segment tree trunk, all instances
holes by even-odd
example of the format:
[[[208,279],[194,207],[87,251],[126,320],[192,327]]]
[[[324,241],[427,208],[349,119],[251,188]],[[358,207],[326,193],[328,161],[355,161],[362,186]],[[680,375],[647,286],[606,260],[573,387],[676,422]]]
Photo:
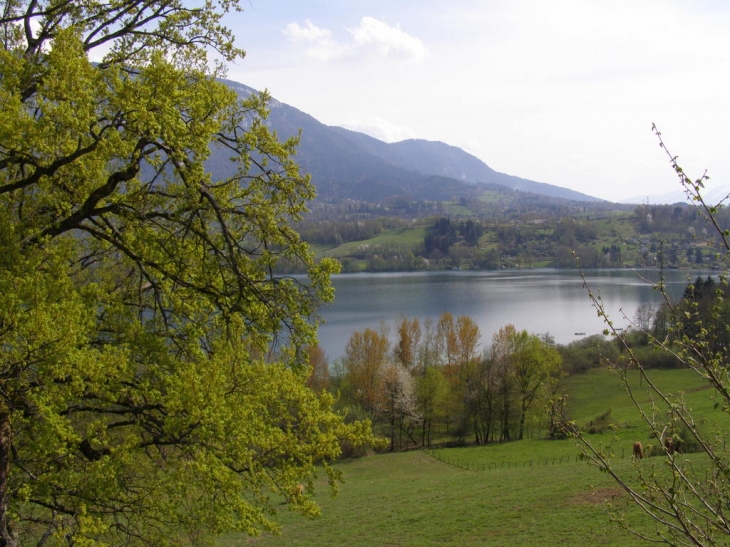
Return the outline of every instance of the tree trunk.
[[[509,401],[510,400],[506,399],[503,408],[503,412],[501,424],[501,433],[500,440],[505,441],[510,440],[510,433],[509,429],[510,413],[511,411]]]
[[[521,407],[520,421],[519,428],[519,432],[518,439],[522,441],[524,434],[524,424],[525,424],[527,404],[525,399],[523,399]]]
[[[391,405],[390,428],[390,452],[393,452],[395,449],[395,418],[393,405]]]
[[[12,432],[11,427],[9,410],[3,405],[0,409],[0,547],[17,547],[17,541],[12,532],[11,526],[8,520],[8,494],[7,490],[9,481],[11,453],[11,438]]]
[[[482,444],[481,433],[477,417],[475,414],[472,414],[472,423],[474,430],[475,438],[475,442],[477,446],[483,445]]]

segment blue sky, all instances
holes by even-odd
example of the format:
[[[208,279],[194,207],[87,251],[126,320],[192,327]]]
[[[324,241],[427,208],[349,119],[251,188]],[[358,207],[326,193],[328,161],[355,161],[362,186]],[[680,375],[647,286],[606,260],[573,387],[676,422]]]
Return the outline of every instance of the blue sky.
[[[730,2],[691,0],[510,0],[475,1],[389,0],[251,0],[243,2],[244,12],[227,19],[248,56],[229,68],[228,77],[259,89],[268,89],[275,98],[310,114],[324,123],[355,129],[387,141],[415,138],[438,140],[464,148],[498,171],[566,187],[610,200],[662,194],[678,190],[678,183],[650,128],[656,122],[668,146],[691,176],[698,177],[707,169],[713,186],[730,186]]]

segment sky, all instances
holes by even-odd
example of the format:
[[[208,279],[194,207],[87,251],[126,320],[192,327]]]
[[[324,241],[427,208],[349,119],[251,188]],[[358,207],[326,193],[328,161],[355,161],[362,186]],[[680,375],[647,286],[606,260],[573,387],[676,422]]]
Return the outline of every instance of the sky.
[[[730,186],[730,3],[723,0],[385,0],[242,0],[243,12],[226,18],[247,57],[228,67],[228,77],[257,89],[267,89],[274,98],[307,113],[326,124],[347,127],[389,142],[412,138],[440,141],[465,149],[497,171],[572,189],[614,202],[675,192],[681,188],[651,126],[656,123],[668,148],[692,179],[709,174],[709,188]]]

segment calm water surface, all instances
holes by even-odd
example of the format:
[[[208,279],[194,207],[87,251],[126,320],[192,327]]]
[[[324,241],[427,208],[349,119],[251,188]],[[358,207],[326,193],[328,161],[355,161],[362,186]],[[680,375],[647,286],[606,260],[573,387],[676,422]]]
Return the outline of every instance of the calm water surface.
[[[605,326],[592,306],[583,280],[576,270],[537,269],[533,270],[487,272],[429,272],[370,274],[345,274],[332,277],[337,299],[320,312],[326,321],[319,329],[320,344],[331,362],[342,357],[346,343],[352,333],[369,328],[377,329],[381,321],[390,326],[392,337],[396,320],[402,313],[410,318],[417,317],[422,321],[429,317],[436,321],[442,313],[449,312],[455,316],[468,315],[479,325],[483,347],[490,343],[493,333],[508,324],[535,334],[550,334],[559,344],[566,344],[588,335],[601,333]],[[640,306],[646,303],[658,305],[662,300],[660,294],[633,272],[623,269],[587,271],[586,279],[594,293],[600,293],[606,309],[616,326],[626,328]],[[680,297],[689,277],[693,280],[704,272],[664,271],[664,279],[669,292],[674,298]],[[637,272],[653,283],[659,280],[660,272],[644,270]]]

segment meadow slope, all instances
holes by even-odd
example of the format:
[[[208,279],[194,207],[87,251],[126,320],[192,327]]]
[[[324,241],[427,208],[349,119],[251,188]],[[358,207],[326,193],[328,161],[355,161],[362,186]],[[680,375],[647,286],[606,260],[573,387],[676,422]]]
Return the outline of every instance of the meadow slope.
[[[280,537],[267,534],[255,538],[232,536],[226,538],[225,547],[323,546],[371,547],[376,546],[420,547],[425,546],[583,546],[587,545],[630,546],[647,544],[610,522],[607,511],[623,513],[630,525],[651,535],[654,525],[630,503],[626,494],[606,475],[589,466],[579,457],[580,453],[571,440],[545,440],[536,438],[499,444],[375,455],[339,463],[346,480],[337,498],[328,497],[324,480],[316,485],[323,514],[312,521],[284,511],[280,517],[283,533]],[[638,438],[647,445],[651,441],[617,380],[603,368],[566,379],[563,388],[570,394],[571,412],[579,423],[589,423],[593,415],[610,412],[619,428],[616,436],[611,431],[589,436],[594,443],[614,450],[617,470],[630,475],[634,465],[662,470],[662,458],[651,458],[635,463],[631,458],[631,444]],[[673,391],[685,391],[687,399],[707,417],[712,413],[710,393],[702,388],[702,381],[687,370],[669,371],[660,370],[653,373],[655,380]]]

